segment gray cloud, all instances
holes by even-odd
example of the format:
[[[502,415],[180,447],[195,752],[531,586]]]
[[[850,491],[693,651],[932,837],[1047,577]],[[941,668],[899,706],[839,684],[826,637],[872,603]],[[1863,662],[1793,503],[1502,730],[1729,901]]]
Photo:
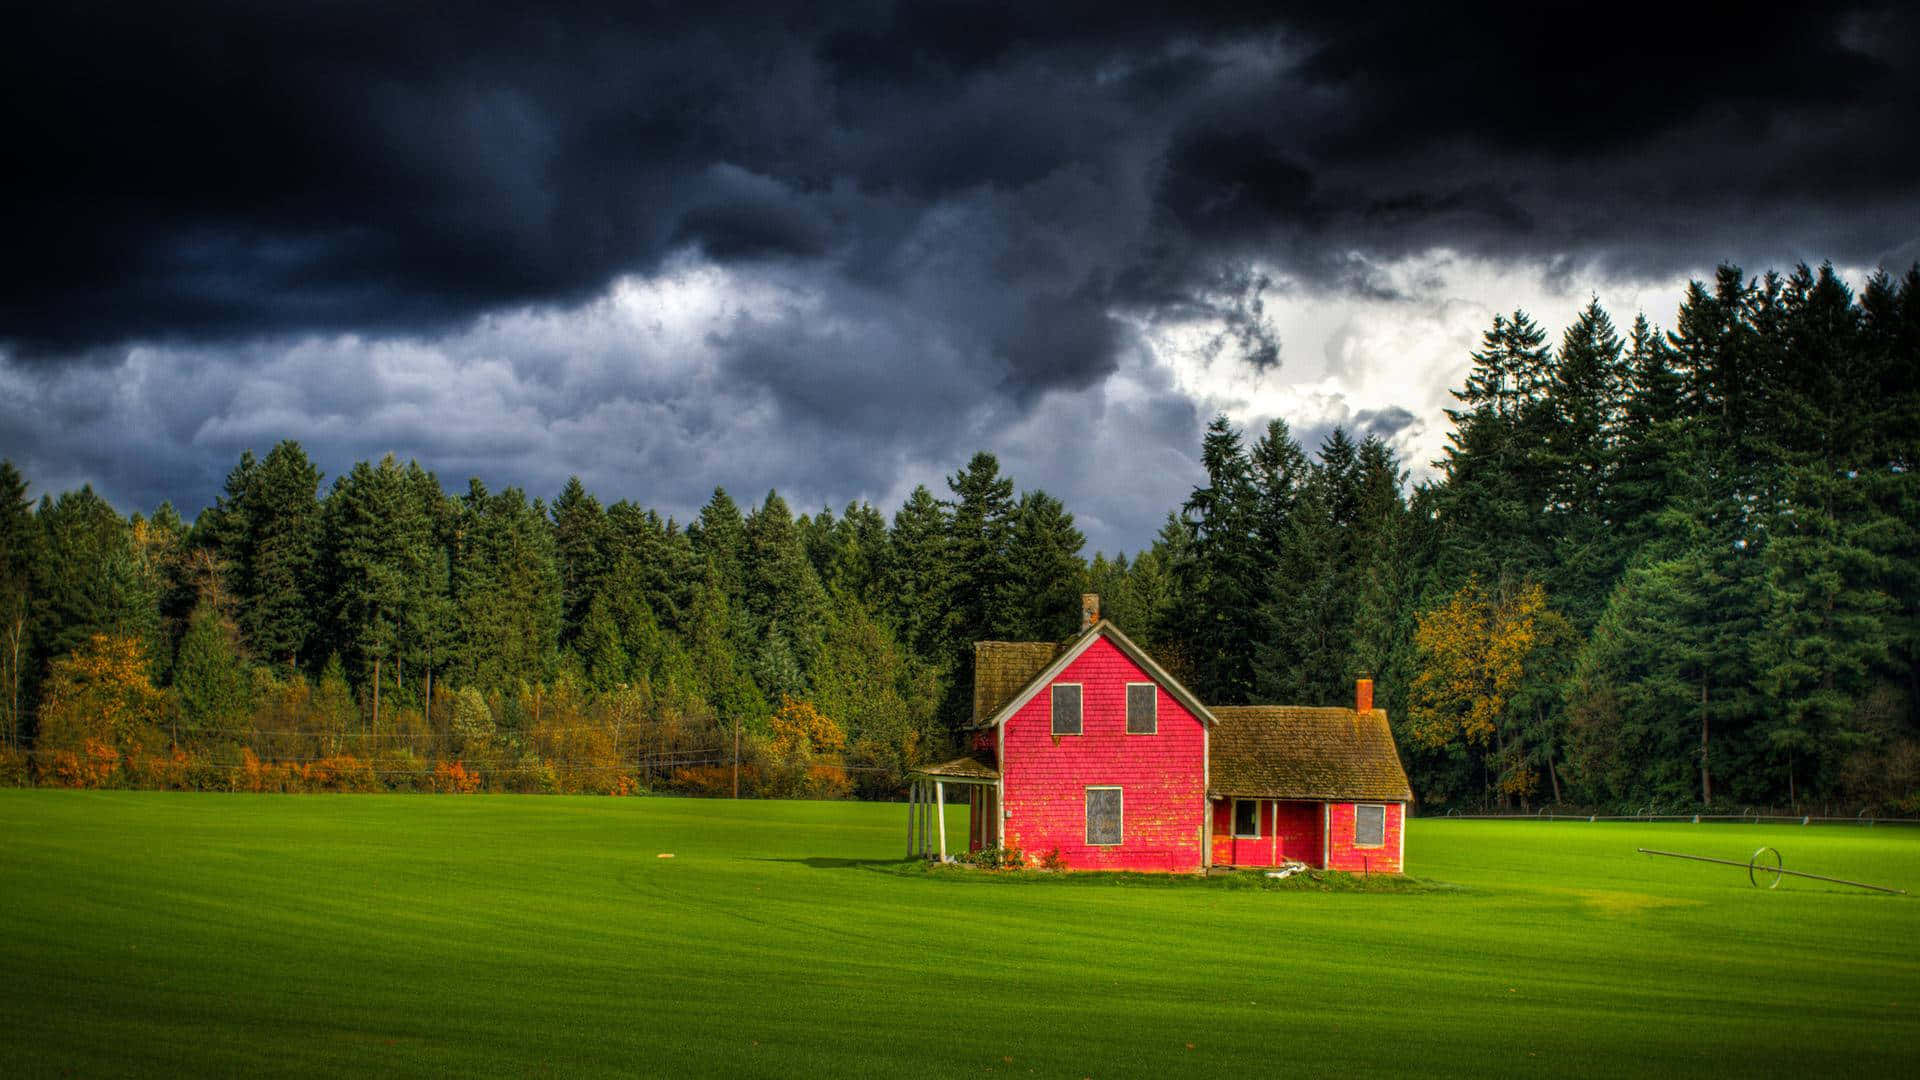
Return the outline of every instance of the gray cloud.
[[[1151,372],[1139,327],[1202,327],[1198,359],[1272,373],[1287,359],[1267,307],[1280,295],[1424,299],[1430,284],[1387,278],[1382,264],[1436,249],[1627,279],[1826,256],[1855,266],[1909,260],[1920,247],[1920,142],[1912,12],[1876,1],[1806,13],[1614,8],[1606,32],[1525,4],[1468,13],[1421,4],[1372,8],[1077,5],[867,5],[808,22],[754,3],[657,10],[584,2],[439,13],[389,5],[24,11],[0,52],[0,101],[13,141],[0,212],[11,256],[0,269],[0,448],[48,486],[94,478],[138,504],[206,502],[238,449],[301,437],[329,468],[395,448],[441,471],[550,491],[577,469],[603,494],[694,506],[709,486],[780,487],[795,500],[897,495],[904,478],[936,480],[976,446],[1003,446],[1021,481],[1057,490],[1105,542],[1138,545],[1179,493],[1206,406]],[[677,322],[675,279],[705,271],[734,291]],[[1396,436],[1417,421],[1404,406],[1354,415],[1361,429]],[[1153,481],[1112,495],[1111,461]]]

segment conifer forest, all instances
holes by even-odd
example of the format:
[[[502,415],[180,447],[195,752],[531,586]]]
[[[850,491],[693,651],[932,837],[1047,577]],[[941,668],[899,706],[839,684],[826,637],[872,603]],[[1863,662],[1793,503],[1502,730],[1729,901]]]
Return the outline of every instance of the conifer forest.
[[[1492,319],[1450,413],[1451,439],[1430,480],[1415,484],[1389,444],[1341,431],[1305,447],[1279,419],[1252,431],[1215,418],[1198,447],[1206,476],[1143,551],[1087,554],[1070,506],[1007,475],[984,450],[896,506],[793,507],[779,495],[719,491],[684,523],[628,500],[606,504],[575,480],[549,497],[472,479],[454,495],[428,464],[382,458],[328,479],[294,441],[240,457],[217,502],[189,522],[167,505],[129,516],[86,488],[39,496],[11,463],[0,473],[0,783],[268,791],[376,790],[730,794],[769,796],[897,798],[908,766],[956,752],[970,714],[973,641],[1066,639],[1079,628],[1082,592],[1209,703],[1350,704],[1356,674],[1372,674],[1424,813],[1559,806],[1621,811],[1761,807],[1920,815],[1920,268],[1856,283],[1804,267],[1752,277],[1731,266],[1691,286],[1669,326],[1588,306],[1557,336],[1519,311]]]

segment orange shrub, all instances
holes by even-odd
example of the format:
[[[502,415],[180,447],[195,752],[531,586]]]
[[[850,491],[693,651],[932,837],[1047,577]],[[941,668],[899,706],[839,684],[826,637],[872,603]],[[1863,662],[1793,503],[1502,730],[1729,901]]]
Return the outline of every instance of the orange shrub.
[[[370,792],[382,790],[371,764],[350,755],[332,755],[307,764],[299,770],[305,790],[337,792]]]
[[[50,780],[58,786],[82,789],[95,789],[107,786],[118,772],[121,760],[118,750],[106,743],[94,738],[85,738],[80,750],[54,750],[43,753],[41,761],[42,780]]]
[[[454,794],[472,794],[480,788],[481,778],[479,772],[469,772],[461,761],[456,761],[450,764],[442,760],[436,764],[431,785],[435,792]]]

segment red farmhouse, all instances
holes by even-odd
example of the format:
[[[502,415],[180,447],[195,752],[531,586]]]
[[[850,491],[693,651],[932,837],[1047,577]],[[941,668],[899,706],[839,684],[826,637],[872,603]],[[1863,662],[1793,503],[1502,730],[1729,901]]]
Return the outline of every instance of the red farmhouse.
[[[910,847],[917,853],[945,855],[944,840],[931,825],[950,785],[972,788],[969,848],[1019,848],[1032,858],[1056,849],[1070,869],[1197,872],[1209,867],[1266,867],[1299,862],[1315,868],[1398,873],[1403,865],[1403,821],[1412,794],[1383,711],[1372,708],[1370,680],[1359,681],[1354,709],[1277,706],[1207,707],[1108,621],[1097,619],[1098,597],[1087,597],[1087,628],[1069,643],[977,642],[971,755],[916,769]]]

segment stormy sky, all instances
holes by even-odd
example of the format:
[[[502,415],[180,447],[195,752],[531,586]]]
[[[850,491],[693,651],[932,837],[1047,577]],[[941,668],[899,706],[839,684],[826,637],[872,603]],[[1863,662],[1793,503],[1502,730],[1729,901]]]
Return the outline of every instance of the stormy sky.
[[[800,511],[866,497],[890,512],[916,482],[935,489],[977,449],[992,449],[1019,483],[1062,496],[1096,549],[1138,549],[1196,481],[1200,430],[1215,411],[1252,425],[1280,415],[1311,445],[1337,424],[1391,439],[1418,476],[1444,443],[1447,396],[1494,311],[1525,307],[1555,332],[1589,299],[1669,325],[1683,282],[1729,260],[1752,271],[1831,259],[1850,278],[1920,260],[1920,20],[1904,5],[1204,5],[833,5],[547,3],[476,8],[385,4],[49,4],[13,13],[0,55],[6,153],[0,176],[0,448],[43,493],[89,482],[124,510],[206,506],[242,450],[298,438],[329,476],[387,452],[417,458],[457,491],[470,474],[549,497],[574,473],[606,501],[627,497],[686,518],[718,483],[748,502],[777,486]]]

